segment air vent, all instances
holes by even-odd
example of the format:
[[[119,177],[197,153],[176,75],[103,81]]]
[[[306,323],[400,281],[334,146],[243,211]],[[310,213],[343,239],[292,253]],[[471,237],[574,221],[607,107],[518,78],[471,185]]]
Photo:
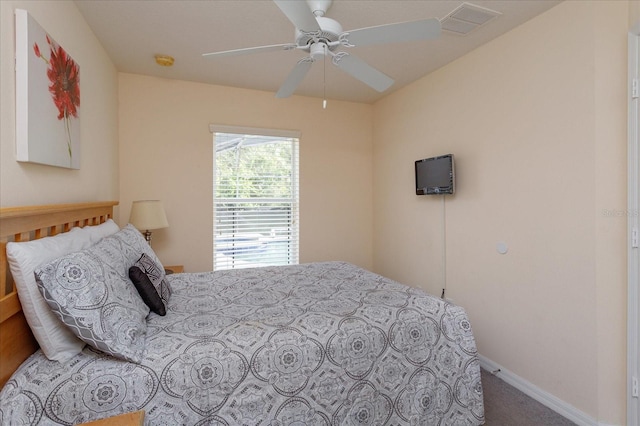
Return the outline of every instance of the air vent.
[[[472,31],[502,14],[502,13],[468,3],[464,3],[457,8],[441,20],[442,29],[448,31],[461,35],[466,35]]]

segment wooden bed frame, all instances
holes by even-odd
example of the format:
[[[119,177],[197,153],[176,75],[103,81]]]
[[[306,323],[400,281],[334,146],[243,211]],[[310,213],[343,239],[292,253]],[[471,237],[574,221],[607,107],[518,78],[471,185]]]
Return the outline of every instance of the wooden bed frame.
[[[28,241],[67,232],[74,227],[101,224],[113,217],[113,207],[119,205],[117,201],[100,202],[0,208],[0,388],[5,384],[21,363],[38,349],[38,345],[24,317],[18,296],[8,265],[6,253],[6,243],[10,241]]]

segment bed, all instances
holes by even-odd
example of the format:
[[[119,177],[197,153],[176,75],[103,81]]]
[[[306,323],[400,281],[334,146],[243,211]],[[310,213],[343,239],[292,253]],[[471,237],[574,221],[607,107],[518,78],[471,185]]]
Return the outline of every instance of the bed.
[[[479,363],[471,326],[464,309],[346,262],[327,262],[215,272],[146,275],[166,287],[156,287],[167,311],[162,315],[128,294],[133,284],[117,291],[120,302],[101,306],[99,320],[87,321],[91,314],[76,313],[106,295],[66,293],[68,280],[79,277],[70,273],[69,262],[94,262],[85,272],[83,286],[111,289],[111,280],[126,282],[128,269],[146,256],[153,257],[152,248],[140,244],[129,225],[97,238],[95,232],[112,222],[113,202],[0,209],[1,264],[0,282],[0,424],[71,425],[144,409],[146,425],[477,425],[485,423]],[[28,325],[7,263],[6,246],[14,241],[36,240],[60,233],[72,233],[76,227],[95,233],[85,241],[89,248],[60,256],[34,269],[39,288],[49,307],[74,335],[69,344],[80,346],[55,361],[42,337],[33,338],[37,329]],[[119,332],[99,335],[112,319]],[[137,314],[123,310],[127,302],[143,311]]]

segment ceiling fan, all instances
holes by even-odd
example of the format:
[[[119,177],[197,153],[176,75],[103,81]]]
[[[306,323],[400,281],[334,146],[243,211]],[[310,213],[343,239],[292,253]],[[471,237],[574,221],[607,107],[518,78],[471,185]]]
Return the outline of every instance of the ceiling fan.
[[[355,47],[379,44],[433,39],[439,37],[441,30],[440,20],[436,18],[376,26],[347,31],[343,31],[339,22],[325,16],[333,0],[273,0],[283,13],[295,26],[295,43],[280,44],[208,53],[204,53],[202,57],[215,58],[264,52],[299,49],[310,54],[298,61],[276,94],[277,98],[286,98],[293,94],[315,61],[329,57],[334,65],[379,92],[384,92],[393,84],[394,80],[357,57],[345,51],[337,51],[337,47]]]

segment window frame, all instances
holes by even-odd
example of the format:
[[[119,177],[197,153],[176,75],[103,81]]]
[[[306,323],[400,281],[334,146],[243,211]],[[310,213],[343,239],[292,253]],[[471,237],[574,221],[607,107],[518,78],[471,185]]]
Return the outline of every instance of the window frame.
[[[217,174],[216,157],[216,134],[225,134],[251,135],[289,139],[293,139],[294,147],[294,154],[292,176],[292,185],[294,189],[292,198],[287,198],[286,202],[292,202],[292,215],[291,222],[293,229],[293,235],[289,242],[296,244],[289,255],[288,264],[299,264],[300,234],[299,220],[300,200],[299,182],[300,154],[300,132],[291,130],[256,128],[250,127],[228,126],[211,124],[209,128],[212,135],[212,143],[213,151],[212,155],[213,167],[212,185],[213,207],[212,211],[213,221],[213,270],[234,269],[239,269],[246,266],[231,261],[231,267],[221,267],[216,260],[217,253],[216,236],[217,224],[216,217],[217,202],[216,193],[216,178]],[[265,200],[261,198],[253,199],[238,199],[239,204],[243,201],[259,202]],[[271,202],[283,201],[283,199],[267,199]],[[251,266],[259,266],[255,264]]]

